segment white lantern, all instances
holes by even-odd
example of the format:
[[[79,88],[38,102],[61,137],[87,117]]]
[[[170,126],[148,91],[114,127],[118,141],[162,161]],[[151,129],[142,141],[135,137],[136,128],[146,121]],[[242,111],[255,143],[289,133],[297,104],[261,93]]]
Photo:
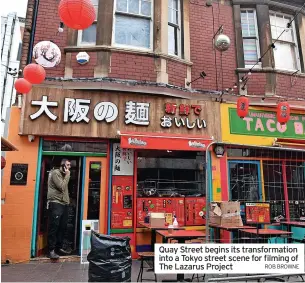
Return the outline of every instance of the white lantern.
[[[88,53],[84,52],[80,52],[76,55],[76,59],[79,64],[83,65],[88,63],[90,59],[90,55],[89,57]]]
[[[230,39],[227,35],[221,34],[217,36],[215,40],[215,43],[214,43],[217,50],[222,51],[220,52],[224,51],[228,50],[228,49],[230,46]]]
[[[46,68],[51,68],[56,66],[60,64],[61,58],[61,52],[58,46],[52,42],[50,41],[41,41],[36,44],[33,49],[33,57],[38,64]]]

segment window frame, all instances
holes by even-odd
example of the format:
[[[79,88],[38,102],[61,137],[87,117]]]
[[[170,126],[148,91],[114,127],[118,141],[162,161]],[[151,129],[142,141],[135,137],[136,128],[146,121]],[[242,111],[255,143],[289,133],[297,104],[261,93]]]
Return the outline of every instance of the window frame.
[[[300,61],[300,56],[298,43],[296,31],[295,21],[293,21],[291,25],[292,30],[292,34],[294,41],[292,42],[284,40],[279,39],[277,42],[282,43],[290,44],[290,45],[294,46],[295,56],[295,57],[296,69],[292,69],[280,68],[280,69],[275,66],[275,58],[274,61],[274,68],[278,70],[288,71],[292,71],[301,70]],[[273,39],[271,29],[271,15],[277,17],[277,15],[281,16],[282,17],[286,17],[292,20],[293,16],[293,15],[275,11],[276,10],[270,10],[269,13],[270,28],[271,36],[272,43],[274,43],[275,39]],[[273,50],[273,54],[274,56],[274,52]],[[276,42],[275,44],[276,47]]]
[[[260,40],[258,28],[257,17],[256,9],[254,8],[241,8],[240,11],[241,14],[246,11],[253,11],[254,17],[254,25],[255,27],[256,37],[252,36],[248,36],[244,37],[242,34],[242,41],[245,39],[256,39],[256,46],[257,56],[257,60],[261,57],[260,48]],[[262,63],[260,62],[259,61],[253,69],[261,68],[262,67]],[[254,66],[252,65],[246,65],[246,62],[244,62],[244,67],[247,68],[251,68]],[[241,21],[241,35],[242,33],[242,19]],[[245,59],[244,52],[244,45],[243,47],[243,55]]]
[[[92,43],[82,42],[82,38],[83,30],[78,30],[77,41],[77,46],[95,46],[96,44],[96,40],[97,32],[95,35],[95,40],[94,44],[92,41]],[[97,30],[98,14],[96,15],[96,19],[92,24],[92,25],[95,24],[96,26],[96,32]],[[95,8],[97,5],[97,12],[99,8],[99,2],[98,0],[97,2],[98,4],[96,5],[93,4]]]
[[[125,12],[117,11],[116,12],[117,0],[114,0],[113,13],[112,35],[111,45],[115,47],[120,47],[120,48],[137,50],[142,51],[153,51],[153,45],[154,31],[153,27],[154,21],[154,0],[150,0],[151,4],[151,15],[149,16],[142,15]],[[134,46],[133,45],[121,44],[115,42],[116,22],[116,15],[120,15],[127,16],[134,18],[146,19],[150,21],[150,48]],[[141,8],[142,0],[139,0],[140,2],[139,10],[141,11]]]
[[[178,32],[177,33],[177,43],[176,41],[177,47],[177,54],[175,54],[169,53],[169,50],[167,51],[168,55],[177,57],[181,58],[182,56],[182,2],[181,0],[177,0],[178,13],[177,18],[178,25],[173,23],[169,22],[169,18],[168,21],[167,27],[171,26],[172,27],[176,28]],[[167,33],[167,40],[169,44],[169,40],[168,31]],[[171,10],[172,11],[173,11],[172,7]],[[169,6],[168,9],[169,11]]]

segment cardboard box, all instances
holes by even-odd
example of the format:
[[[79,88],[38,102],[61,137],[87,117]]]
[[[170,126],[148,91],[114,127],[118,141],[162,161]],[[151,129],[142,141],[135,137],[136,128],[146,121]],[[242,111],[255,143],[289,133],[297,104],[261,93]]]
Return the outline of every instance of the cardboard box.
[[[150,218],[150,225],[153,226],[164,226],[165,224],[165,217],[166,219],[165,213],[151,213]]]
[[[225,201],[223,202],[211,202],[210,205],[209,219],[211,224],[213,224],[230,227],[239,226],[243,226],[243,225],[240,213],[240,202]]]

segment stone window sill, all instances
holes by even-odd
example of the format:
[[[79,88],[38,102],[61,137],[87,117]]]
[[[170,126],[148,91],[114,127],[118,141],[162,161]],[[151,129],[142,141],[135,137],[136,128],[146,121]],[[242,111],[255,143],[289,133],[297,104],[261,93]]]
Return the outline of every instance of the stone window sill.
[[[282,70],[265,67],[267,68],[256,68],[252,69],[251,73],[274,73],[288,75],[292,75],[300,77],[305,77],[305,73],[300,72],[300,70],[297,74],[293,74],[296,72],[292,71]],[[249,68],[237,68],[236,71],[237,75],[238,74],[248,73],[249,72]]]
[[[87,45],[89,46],[68,46],[64,48],[64,52],[66,53],[75,52],[79,52],[84,51],[88,52],[107,51],[113,52],[128,53],[133,54],[144,55],[153,57],[166,59],[172,61],[178,62],[188,66],[192,66],[193,64],[191,61],[185,60],[177,57],[162,53],[157,53],[152,51],[148,51],[132,49],[119,47],[110,46],[102,45],[97,45],[93,46]]]

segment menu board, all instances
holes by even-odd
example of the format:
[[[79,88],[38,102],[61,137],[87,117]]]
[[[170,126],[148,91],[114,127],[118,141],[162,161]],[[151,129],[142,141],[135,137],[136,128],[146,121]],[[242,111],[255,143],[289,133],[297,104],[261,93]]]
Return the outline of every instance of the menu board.
[[[188,197],[186,198],[185,199],[185,216],[186,214],[185,224],[186,226],[197,225],[204,225],[206,221],[205,219],[206,215],[206,198],[204,197]]]
[[[137,221],[144,221],[145,216],[147,216],[149,212],[164,212],[166,215],[166,219],[168,224],[172,224],[173,214],[175,214],[177,218],[178,224],[184,226],[185,224],[185,213],[184,198],[155,198],[152,197],[148,198],[137,198]]]
[[[249,224],[270,224],[271,222],[270,203],[264,202],[259,203],[251,202],[246,202],[245,205],[246,219],[246,223]]]
[[[129,229],[133,227],[133,176],[113,176],[112,185],[112,199],[111,222],[111,229]]]
[[[115,143],[114,145],[113,143],[113,164],[112,168],[113,176],[133,176],[134,164],[134,151],[133,149],[129,149],[121,148],[119,143]]]

